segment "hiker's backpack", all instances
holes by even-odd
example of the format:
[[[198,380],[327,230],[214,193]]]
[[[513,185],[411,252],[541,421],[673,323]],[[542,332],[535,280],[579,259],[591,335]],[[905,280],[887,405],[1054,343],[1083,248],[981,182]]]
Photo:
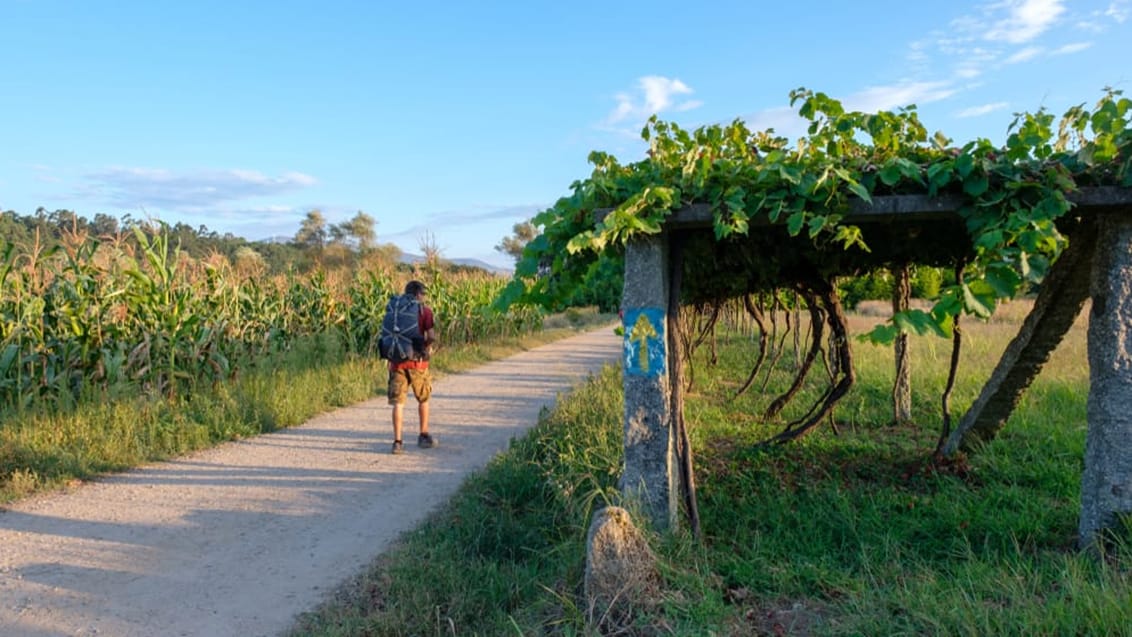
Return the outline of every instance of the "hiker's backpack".
[[[420,301],[412,295],[394,295],[387,304],[378,344],[380,358],[396,363],[412,360],[421,360],[424,347],[419,325],[419,318],[421,311]]]

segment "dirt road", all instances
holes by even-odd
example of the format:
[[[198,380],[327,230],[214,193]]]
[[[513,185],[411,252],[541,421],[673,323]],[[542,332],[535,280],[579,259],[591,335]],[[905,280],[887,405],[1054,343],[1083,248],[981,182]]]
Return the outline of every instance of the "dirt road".
[[[452,496],[466,475],[480,468],[537,421],[539,411],[586,374],[619,357],[620,339],[605,327],[435,382],[431,427],[440,445],[428,451],[415,447],[416,411],[406,408],[406,454],[390,455],[389,408],[382,397],[313,418],[305,425],[125,473],[61,493],[20,501],[0,512],[0,635],[36,637],[67,635],[128,637],[277,635],[291,626],[297,613],[309,609]]]

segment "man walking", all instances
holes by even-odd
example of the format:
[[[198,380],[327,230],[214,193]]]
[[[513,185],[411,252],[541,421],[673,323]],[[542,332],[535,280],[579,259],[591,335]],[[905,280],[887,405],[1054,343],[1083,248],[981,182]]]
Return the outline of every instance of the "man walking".
[[[392,417],[394,440],[392,448],[392,454],[403,454],[403,409],[410,387],[418,404],[419,425],[418,446],[424,448],[432,448],[436,446],[436,440],[429,432],[429,402],[432,386],[429,370],[429,357],[435,338],[435,325],[433,311],[424,304],[426,289],[423,283],[413,280],[405,286],[405,295],[416,299],[420,307],[418,322],[421,339],[419,349],[414,342],[416,355],[405,361],[389,363],[388,401],[392,408]]]

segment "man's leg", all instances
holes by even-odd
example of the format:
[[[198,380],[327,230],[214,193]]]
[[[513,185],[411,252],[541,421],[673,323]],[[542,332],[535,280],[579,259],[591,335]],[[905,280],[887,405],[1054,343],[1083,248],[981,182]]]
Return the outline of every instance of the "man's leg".
[[[395,441],[399,441],[402,440],[403,421],[403,404],[395,404],[392,409],[393,436]]]
[[[431,377],[429,370],[425,369],[415,370],[411,373],[412,389],[418,404],[419,428],[418,445],[424,448],[431,448],[436,446],[436,441],[429,432],[429,408],[431,393]]]
[[[387,393],[389,402],[392,406],[393,443],[392,452],[396,454],[402,453],[403,447],[402,437],[403,425],[403,405],[405,397],[406,383],[402,373],[390,371]]]
[[[418,402],[418,411],[420,426],[420,432],[418,438],[418,446],[425,448],[432,448],[436,446],[436,441],[429,432],[428,420],[429,416],[429,401]]]

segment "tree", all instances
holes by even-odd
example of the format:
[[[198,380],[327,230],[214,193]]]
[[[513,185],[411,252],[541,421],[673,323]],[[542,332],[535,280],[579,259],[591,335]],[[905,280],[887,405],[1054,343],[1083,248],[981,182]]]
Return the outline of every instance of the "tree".
[[[30,234],[25,224],[20,216],[13,211],[6,211],[0,214],[0,243],[11,243],[21,245],[25,245],[30,238]]]
[[[329,244],[343,247],[347,247],[348,243],[348,231],[345,223],[340,224],[331,224],[328,228],[328,232]]]
[[[367,252],[373,248],[376,242],[375,219],[371,216],[360,210],[348,221],[344,224],[347,234],[356,242],[356,246],[359,251],[363,253]]]
[[[207,235],[207,229],[202,226],[198,230],[183,222],[178,222],[171,226],[166,225],[165,230],[170,235],[172,245],[177,245],[180,249],[197,258],[204,256],[213,246],[200,240]]]
[[[86,229],[88,223],[85,218],[80,217],[72,211],[64,209],[58,209],[48,214],[48,219],[57,229],[60,234],[68,232],[81,232]]]
[[[103,213],[96,213],[91,226],[92,232],[97,236],[113,236],[118,234],[119,230],[119,220],[114,216]]]
[[[539,234],[537,227],[529,221],[515,223],[512,230],[513,234],[503,238],[499,244],[494,247],[496,251],[509,255],[517,261],[522,257],[524,247]]]
[[[359,210],[350,220],[337,224],[332,224],[329,229],[331,242],[356,249],[359,253],[365,253],[373,249],[376,241],[376,233],[374,228],[376,221],[371,216]]]
[[[294,238],[295,243],[305,247],[321,250],[326,243],[327,235],[327,225],[325,219],[320,210],[311,210],[307,214]]]

